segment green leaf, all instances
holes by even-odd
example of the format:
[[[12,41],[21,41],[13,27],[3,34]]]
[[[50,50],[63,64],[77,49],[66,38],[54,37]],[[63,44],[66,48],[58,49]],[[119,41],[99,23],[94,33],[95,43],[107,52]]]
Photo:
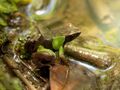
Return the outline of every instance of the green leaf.
[[[1,82],[0,84],[0,90],[6,90],[6,88],[4,86],[4,84],[3,86]]]
[[[15,11],[17,11],[17,7],[15,3],[16,2],[13,2],[11,3],[6,0],[2,0],[1,2],[0,0],[0,13],[11,13]]]
[[[65,40],[65,36],[57,36],[53,38],[52,45],[55,50],[59,50],[60,47],[63,46]]]
[[[17,3],[21,0],[0,0],[0,26],[6,26],[7,24],[7,20],[6,20],[9,16],[10,13],[13,13],[18,10]]]
[[[62,45],[59,49],[59,56],[60,56],[64,55],[64,49]]]
[[[21,1],[22,0],[7,0],[12,3],[17,3]]]
[[[0,25],[5,26],[7,25],[6,21],[4,19],[0,18]]]
[[[37,50],[37,52],[41,53],[48,54],[52,56],[55,56],[55,54],[52,50],[44,48],[44,47],[40,45]]]

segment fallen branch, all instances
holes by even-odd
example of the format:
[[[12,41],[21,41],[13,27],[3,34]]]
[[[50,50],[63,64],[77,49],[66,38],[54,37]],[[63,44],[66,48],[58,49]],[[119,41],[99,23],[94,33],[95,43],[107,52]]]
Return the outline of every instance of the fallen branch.
[[[27,80],[17,68],[17,66],[15,62],[6,55],[4,56],[3,57],[3,58],[6,64],[11,68],[14,68],[12,69],[15,74],[22,80],[20,81],[24,81],[23,82],[29,89],[30,90],[38,90]]]

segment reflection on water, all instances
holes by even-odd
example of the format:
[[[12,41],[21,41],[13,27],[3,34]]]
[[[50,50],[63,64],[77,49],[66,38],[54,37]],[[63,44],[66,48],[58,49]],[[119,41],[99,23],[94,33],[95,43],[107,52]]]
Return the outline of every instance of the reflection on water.
[[[120,47],[120,40],[119,36],[120,32],[120,18],[119,20],[120,16],[120,12],[119,14],[120,8],[120,0],[87,0],[90,12],[93,19],[97,25],[101,30],[103,32],[103,36],[105,40],[106,38],[106,42],[110,45],[114,47]]]
[[[55,15],[53,14],[57,14],[55,12],[57,11],[58,13],[58,9],[62,9],[62,5],[63,7],[66,2],[66,0],[64,0],[64,4],[62,0],[32,0],[32,3],[28,5],[27,9],[27,13],[29,16],[34,15],[38,16],[39,18],[39,20],[44,20],[49,19]]]
[[[99,70],[99,69],[93,66],[83,62],[81,62],[77,60],[71,59],[70,61],[77,64],[81,65],[87,68],[92,71],[94,71]]]
[[[87,63],[79,61],[79,60],[70,59],[70,61],[76,64],[81,65],[87,68],[95,73],[97,72],[95,71],[99,72],[97,71],[102,72],[104,72],[109,70],[113,68],[116,64],[117,63],[115,63],[109,67],[105,69],[101,69]]]
[[[49,4],[41,10],[39,10],[35,11],[35,14],[40,15],[46,15],[54,11],[55,7],[57,3],[57,0],[50,0]]]

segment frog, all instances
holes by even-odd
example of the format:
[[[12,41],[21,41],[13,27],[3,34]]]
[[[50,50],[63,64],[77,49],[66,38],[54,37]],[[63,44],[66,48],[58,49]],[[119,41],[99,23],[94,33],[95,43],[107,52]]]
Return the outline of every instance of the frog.
[[[36,90],[33,85],[29,84],[31,83],[26,83],[28,80],[34,84],[39,86],[43,86],[39,82],[38,78],[36,78],[36,76],[45,83],[47,81],[45,78],[50,76],[44,76],[47,74],[41,73],[37,73],[37,76],[35,72],[40,71],[38,70],[41,66],[41,70],[45,71],[49,71],[48,67],[53,67],[57,65],[59,63],[60,65],[61,61],[60,60],[56,60],[56,62],[54,62],[56,58],[55,59],[56,56],[54,52],[56,51],[54,47],[53,49],[52,43],[53,39],[58,36],[62,36],[65,37],[64,45],[63,46],[65,58],[64,63],[66,68],[66,66],[72,67],[70,66],[76,67],[72,64],[71,66],[71,63],[76,63],[81,62],[84,64],[94,67],[94,69],[90,69],[90,68],[84,65],[80,64],[80,71],[79,75],[82,74],[88,78],[86,81],[88,81],[88,87],[89,85],[92,87],[92,90],[96,90],[100,89],[103,90],[110,89],[112,86],[112,90],[119,88],[119,59],[120,59],[119,54],[119,49],[117,49],[105,44],[99,37],[96,37],[92,31],[87,31],[82,28],[80,31],[78,26],[79,22],[73,22],[75,18],[69,18],[69,16],[68,15],[67,19],[53,19],[45,21],[37,22],[29,22],[29,20],[23,19],[27,21],[27,26],[26,27],[26,23],[19,27],[20,24],[15,24],[18,25],[16,30],[13,24],[9,24],[11,28],[4,28],[7,32],[9,38],[8,39],[9,42],[7,51],[5,53],[6,47],[1,51],[3,54],[3,58],[8,65],[8,66],[12,68],[16,75],[20,77],[25,76],[20,79],[25,82],[26,85],[29,86],[30,90]],[[50,60],[46,59],[46,62],[42,61],[38,62],[38,60],[34,61],[39,58],[41,59],[40,56],[44,56],[43,52],[41,55],[41,52],[40,54],[41,48],[46,50],[47,52],[52,49],[52,59],[50,56]],[[98,80],[97,84],[99,84],[100,82],[100,86],[93,83],[92,82],[93,79],[89,79],[92,77]],[[85,90],[89,89],[83,85],[85,89]],[[50,71],[53,73],[54,69]],[[94,87],[98,86],[97,87],[99,88],[93,88]],[[12,61],[13,64],[9,63]],[[79,86],[78,90],[81,88]],[[39,53],[36,53],[37,50]],[[75,71],[75,68],[72,70]],[[84,26],[84,22],[82,25]],[[66,65],[66,61],[67,61],[67,65]],[[117,84],[118,86],[116,86],[116,82]],[[88,20],[90,23],[89,19]],[[5,46],[7,45],[2,45]],[[32,60],[30,59],[33,58]],[[41,58],[44,59],[46,58]],[[59,67],[58,70],[59,72]]]
[[[57,64],[61,64],[61,59],[57,60],[54,59],[56,59],[56,55],[54,52],[58,51],[52,46],[52,43],[53,39],[57,37],[57,36],[62,37],[60,36],[65,37],[63,42],[64,56],[65,58],[62,57],[63,62],[62,63],[64,62],[64,65],[69,67],[73,66],[72,65],[68,63],[74,63],[77,61],[78,61],[93,67],[96,69],[91,72],[96,74],[94,78],[97,76],[100,78],[103,75],[109,76],[109,74],[108,72],[112,71],[113,67],[114,69],[116,65],[116,57],[119,57],[119,53],[115,53],[114,48],[109,47],[105,45],[103,45],[102,41],[95,37],[87,35],[88,36],[84,36],[80,35],[80,33],[82,34],[78,28],[71,24],[66,24],[62,21],[59,21],[55,22],[51,25],[43,25],[42,23],[38,24],[32,22],[32,27],[28,29],[28,28],[20,32],[17,32],[17,37],[12,38],[9,47],[10,51],[8,56],[5,55],[5,60],[7,56],[8,57],[12,59],[15,64],[16,62],[15,66],[12,66],[12,68],[21,67],[20,72],[22,72],[23,76],[26,75],[27,75],[27,79],[31,77],[25,73],[29,72],[28,71],[33,74],[38,71],[36,70],[40,68],[43,70],[48,71],[51,66],[53,67],[57,65]],[[49,77],[42,73],[39,74],[43,77],[39,77],[45,82],[47,81],[43,78]],[[37,81],[33,80],[33,78],[32,77],[37,78],[35,77],[40,75],[33,75],[29,81],[33,82],[34,83],[38,83]],[[86,71],[87,67],[88,69],[89,70],[85,72],[90,72],[91,70],[89,67],[79,65],[82,67],[84,67]],[[56,26],[56,23],[60,23],[61,24],[56,27],[54,27],[54,23]],[[41,53],[41,50],[43,50],[47,51],[47,55],[45,51],[45,53]],[[108,81],[106,80],[107,81],[102,80],[105,82],[108,82],[110,80],[108,79]],[[7,57],[7,59],[9,63],[9,59]],[[102,43],[102,44],[100,47],[99,45]],[[119,52],[119,50],[115,50],[118,52]],[[9,33],[8,36],[9,34],[11,38],[11,36]],[[100,81],[102,82],[101,78]],[[49,51],[50,53],[50,54],[48,53]],[[114,56],[114,57],[112,56],[113,54]],[[104,80],[106,78],[105,76]],[[15,47],[10,47],[13,46]],[[104,50],[103,48],[104,46]]]
[[[9,42],[5,45],[2,46],[4,47],[1,52],[3,53],[2,58],[9,67],[12,68],[13,72],[28,86],[30,90],[32,90],[37,89],[29,83],[25,83],[27,82],[31,82],[36,85],[36,87],[40,89],[42,87],[38,87],[38,85],[42,86],[39,80],[40,79],[44,83],[48,83],[49,75],[49,69],[52,68],[56,67],[58,65],[62,65],[68,68],[70,66],[74,67],[74,65],[69,65],[69,58],[65,56],[64,51],[63,52],[65,44],[67,43],[79,36],[81,32],[78,29],[78,28],[70,24],[62,24],[63,25],[62,27],[60,26],[56,29],[50,29],[46,28],[43,24],[37,24],[33,22],[29,22],[31,25],[26,26],[22,25],[18,22],[20,24],[15,24],[17,25],[13,27],[12,24],[7,28],[5,28],[5,30],[7,33],[7,35],[6,35]],[[89,72],[92,74],[89,70],[85,68],[85,72]],[[22,19],[22,23],[26,20],[26,22],[28,22],[26,19]],[[58,28],[60,32],[56,31]],[[83,69],[81,65],[80,67],[81,69],[79,70]],[[11,18],[14,20],[17,20],[13,18]],[[22,15],[21,18],[24,18]],[[15,22],[10,22],[10,23],[14,23]],[[92,80],[88,81],[91,82],[92,82]],[[62,21],[58,21],[60,22],[62,23]],[[48,31],[51,30],[51,32]],[[17,27],[18,29],[15,28]],[[9,27],[9,31],[8,29]]]

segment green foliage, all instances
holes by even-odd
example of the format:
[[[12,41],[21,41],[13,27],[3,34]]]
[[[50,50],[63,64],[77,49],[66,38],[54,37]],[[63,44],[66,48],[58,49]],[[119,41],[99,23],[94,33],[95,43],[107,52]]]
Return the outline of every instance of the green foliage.
[[[18,10],[17,3],[21,0],[0,0],[0,26],[6,26],[7,24],[7,20],[6,22],[8,15],[9,17],[9,14],[14,12]]]
[[[37,50],[37,52],[41,53],[48,54],[52,56],[55,56],[55,54],[52,50],[44,48],[44,47],[40,45]]]
[[[17,10],[17,7],[14,1],[12,2],[10,2],[6,0],[0,0],[0,13],[8,13],[6,14],[13,12]]]
[[[20,37],[19,37],[14,49],[15,49],[16,52],[18,52],[21,59],[25,59],[29,57],[29,53],[26,53],[24,46],[26,42],[27,39],[25,39],[27,38],[21,35]]]
[[[13,77],[9,74],[8,73],[3,62],[2,63],[2,59],[0,59],[0,90],[23,90],[21,83],[19,79],[15,77]]]
[[[20,2],[22,0],[6,0],[12,3],[15,3],[16,4]]]
[[[0,90],[6,90],[6,88],[4,87],[2,83],[0,83]]]
[[[0,16],[0,25],[5,26],[7,25],[6,21],[2,18]]]
[[[52,45],[55,50],[59,50],[60,47],[63,46],[65,40],[65,36],[57,36],[53,38]]]
[[[64,55],[64,49],[62,45],[59,49],[59,56],[60,56]]]
[[[5,32],[1,30],[0,33],[0,48],[2,44],[7,40],[7,36]]]

